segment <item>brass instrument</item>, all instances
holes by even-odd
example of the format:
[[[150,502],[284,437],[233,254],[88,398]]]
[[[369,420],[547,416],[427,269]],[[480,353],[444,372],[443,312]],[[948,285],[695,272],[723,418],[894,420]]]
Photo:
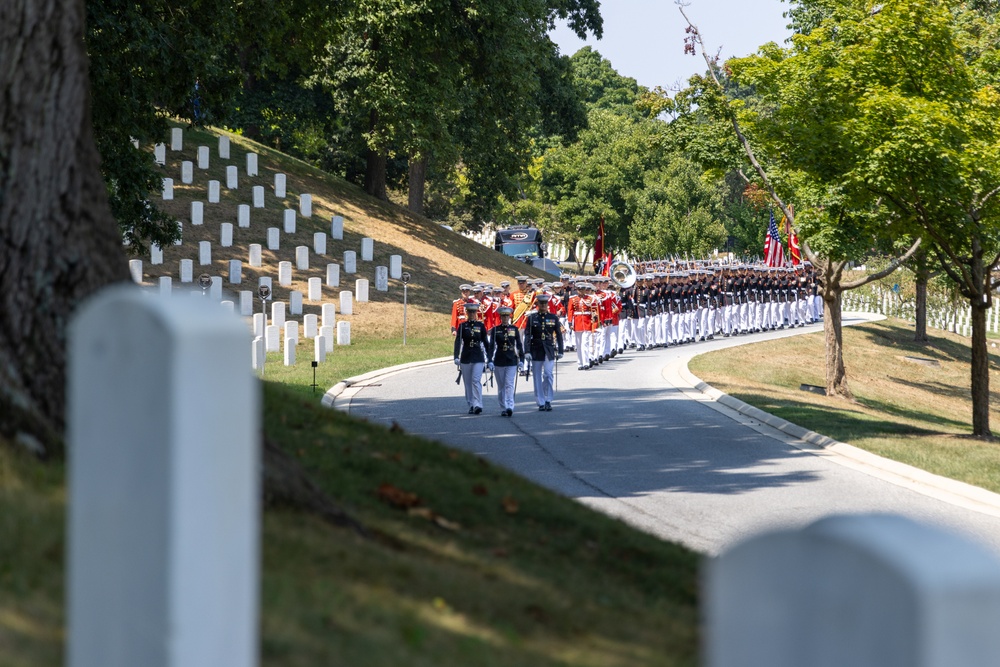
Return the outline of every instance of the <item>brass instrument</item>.
[[[623,289],[627,289],[633,286],[637,279],[637,274],[634,268],[629,264],[623,261],[618,261],[611,265],[609,271],[609,275],[612,281],[619,287]]]
[[[522,294],[521,302],[517,304],[512,315],[511,322],[517,325],[521,318],[533,307],[535,298],[535,291]]]

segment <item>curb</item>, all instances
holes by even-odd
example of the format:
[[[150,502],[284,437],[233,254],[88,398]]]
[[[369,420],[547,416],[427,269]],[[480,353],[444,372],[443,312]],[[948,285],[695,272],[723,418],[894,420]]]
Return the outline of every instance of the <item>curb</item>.
[[[380,369],[342,380],[329,389],[321,399],[321,404],[325,407],[333,408],[338,397],[349,388],[379,378],[407,370],[452,361],[453,357],[442,357],[426,360],[413,362]]]

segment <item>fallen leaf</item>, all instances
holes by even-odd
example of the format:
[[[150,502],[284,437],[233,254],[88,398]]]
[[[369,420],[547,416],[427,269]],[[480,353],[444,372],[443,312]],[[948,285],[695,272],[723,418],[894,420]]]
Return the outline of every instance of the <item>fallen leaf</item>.
[[[537,622],[541,623],[545,623],[548,619],[547,613],[545,611],[542,607],[536,604],[532,604],[525,607],[525,612]]]
[[[472,487],[472,491],[474,495],[480,496],[484,496],[488,495],[488,490],[483,484],[477,484]]]
[[[436,515],[433,520],[435,524],[444,529],[454,532],[461,530],[461,525],[457,523],[450,521],[439,515]]]
[[[516,500],[509,496],[505,496],[501,501],[504,511],[509,514],[516,514],[519,510],[519,505]]]
[[[408,509],[421,504],[421,500],[417,494],[405,491],[387,483],[383,483],[378,487],[377,494],[380,499],[390,505],[399,509]]]
[[[406,431],[395,421],[393,421],[391,426],[389,430],[393,433],[403,433]]]
[[[452,451],[448,453],[449,458],[453,460],[455,460],[459,458],[460,454],[457,452]]]
[[[402,461],[402,453],[396,452],[398,453],[395,453],[390,456],[391,460],[392,460],[398,463]]]

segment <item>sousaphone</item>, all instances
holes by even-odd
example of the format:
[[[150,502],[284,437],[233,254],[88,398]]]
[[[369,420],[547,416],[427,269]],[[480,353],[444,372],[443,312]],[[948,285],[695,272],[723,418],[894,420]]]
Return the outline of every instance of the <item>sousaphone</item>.
[[[612,281],[619,287],[623,289],[627,289],[633,286],[638,278],[635,270],[629,263],[622,261],[618,261],[611,265],[609,271],[609,275]]]

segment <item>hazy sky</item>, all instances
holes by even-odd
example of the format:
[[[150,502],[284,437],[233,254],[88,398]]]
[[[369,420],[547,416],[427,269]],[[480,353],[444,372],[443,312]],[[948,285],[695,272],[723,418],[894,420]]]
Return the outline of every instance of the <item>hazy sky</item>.
[[[586,42],[580,40],[562,24],[551,35],[563,55],[571,55],[587,44],[603,55],[621,75],[635,78],[639,84],[651,88],[658,85],[668,88],[675,83],[685,83],[690,75],[704,71],[705,65],[700,53],[697,58],[684,54],[685,22],[673,0],[601,0],[601,14],[604,20],[604,36],[599,41],[590,36]],[[769,41],[781,43],[788,37],[787,20],[781,15],[789,6],[780,0],[690,0],[685,12],[699,28],[707,49],[713,54],[720,49],[722,58],[745,55],[755,52],[758,46]]]

